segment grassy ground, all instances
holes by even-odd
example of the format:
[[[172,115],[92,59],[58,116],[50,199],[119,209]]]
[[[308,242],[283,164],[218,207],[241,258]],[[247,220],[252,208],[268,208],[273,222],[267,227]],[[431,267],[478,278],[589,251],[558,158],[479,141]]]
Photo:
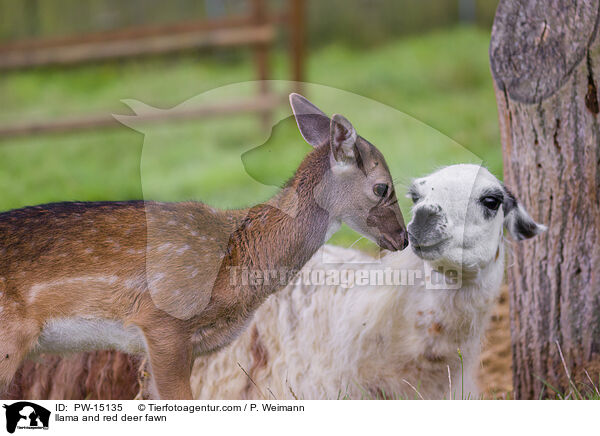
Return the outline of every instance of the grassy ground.
[[[145,198],[169,200],[198,199],[220,207],[239,207],[267,199],[292,172],[308,149],[288,116],[290,110],[283,106],[275,115],[276,126],[270,136],[261,131],[257,117],[250,115],[220,119],[166,124],[145,129],[143,133],[125,127],[108,130],[1,140],[0,145],[0,210],[59,200],[93,200]],[[335,45],[311,53],[308,64],[306,94],[327,112],[341,112],[354,123],[359,133],[378,146],[386,156],[401,193],[411,178],[430,172],[437,166],[466,161],[485,164],[499,176],[502,168],[495,103],[488,65],[487,49],[489,41],[488,33],[472,28],[458,28],[389,43],[374,49],[358,50]],[[5,74],[0,77],[1,125],[78,114],[101,113],[132,113],[120,100],[133,99],[162,108],[169,108],[190,99],[189,104],[222,100],[236,95],[253,93],[254,84],[240,83],[253,77],[253,65],[246,53],[208,55],[146,60],[62,69],[51,69]],[[272,60],[276,78],[285,79],[288,75],[287,56],[279,52]],[[357,235],[345,228],[335,238],[334,242],[347,245],[356,240]],[[401,207],[409,219],[408,201],[402,201]],[[285,83],[273,83],[274,87],[286,89]]]

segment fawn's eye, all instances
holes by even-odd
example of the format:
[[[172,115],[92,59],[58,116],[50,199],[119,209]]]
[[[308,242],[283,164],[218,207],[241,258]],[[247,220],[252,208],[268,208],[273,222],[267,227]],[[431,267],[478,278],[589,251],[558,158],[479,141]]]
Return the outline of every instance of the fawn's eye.
[[[482,198],[481,198],[480,202],[481,202],[483,206],[491,210],[498,210],[499,207],[502,201],[498,198],[493,196],[487,196]]]
[[[383,183],[379,183],[374,185],[373,190],[376,196],[384,198],[387,194],[389,189],[387,184]]]

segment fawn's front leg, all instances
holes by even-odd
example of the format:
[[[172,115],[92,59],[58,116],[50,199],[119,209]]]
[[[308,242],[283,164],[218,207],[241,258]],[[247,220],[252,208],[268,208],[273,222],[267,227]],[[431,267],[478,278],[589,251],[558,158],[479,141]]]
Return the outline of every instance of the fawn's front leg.
[[[156,390],[160,399],[193,399],[191,389],[190,382],[192,363],[192,348],[190,338],[180,330],[160,326],[144,329],[152,377]]]

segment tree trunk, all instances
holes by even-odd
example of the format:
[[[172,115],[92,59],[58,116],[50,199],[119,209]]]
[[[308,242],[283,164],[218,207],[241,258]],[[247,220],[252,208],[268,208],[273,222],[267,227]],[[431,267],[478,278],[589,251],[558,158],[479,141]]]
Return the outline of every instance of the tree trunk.
[[[516,398],[525,399],[556,396],[550,385],[562,394],[578,396],[575,387],[585,395],[584,382],[591,386],[586,370],[598,387],[600,376],[600,137],[598,119],[599,107],[597,85],[600,78],[600,44],[598,34],[599,0],[529,0],[513,1],[501,0],[495,17],[490,47],[491,70],[494,78],[504,156],[504,180],[537,221],[549,226],[548,232],[534,239],[515,244],[508,270],[510,293],[514,392]]]

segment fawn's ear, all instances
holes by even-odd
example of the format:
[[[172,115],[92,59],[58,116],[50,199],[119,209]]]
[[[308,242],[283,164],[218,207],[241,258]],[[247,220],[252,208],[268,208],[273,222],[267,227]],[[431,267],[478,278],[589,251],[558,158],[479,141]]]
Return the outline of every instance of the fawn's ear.
[[[524,208],[510,191],[504,186],[505,194],[503,204],[503,208],[505,216],[504,221],[504,225],[512,236],[518,240],[529,239],[547,230],[546,226],[537,223],[532,219]]]
[[[354,149],[357,137],[356,131],[350,122],[344,117],[338,114],[334,114],[331,120],[330,127],[330,142],[332,154],[337,162],[343,164],[353,162],[355,158]]]
[[[289,97],[290,103],[300,132],[307,143],[316,148],[327,143],[329,139],[330,120],[328,116],[304,97],[293,92]]]

